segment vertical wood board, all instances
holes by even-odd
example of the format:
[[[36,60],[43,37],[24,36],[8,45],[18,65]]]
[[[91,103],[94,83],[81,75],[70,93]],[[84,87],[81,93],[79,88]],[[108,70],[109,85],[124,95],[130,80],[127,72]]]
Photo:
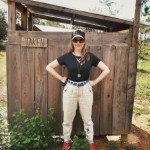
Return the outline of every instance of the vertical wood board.
[[[16,29],[16,4],[17,3],[13,2],[8,1],[8,31],[15,31]]]
[[[114,71],[115,61],[116,47],[114,46],[104,46],[102,47],[103,53],[103,62],[109,67],[110,71],[109,75],[102,81],[101,94],[101,105],[100,110],[101,108],[100,119],[101,117],[100,124],[100,134],[110,134],[112,133],[112,129],[113,111],[112,112],[113,108],[112,106],[113,104],[113,100],[114,82]]]
[[[113,106],[113,117],[112,130],[112,134],[125,133],[125,125],[126,105],[127,87],[127,82],[128,64],[128,54],[129,52],[128,47],[118,47],[120,46],[116,47],[116,53],[115,70],[114,83],[114,87]]]
[[[42,116],[44,117],[42,118],[47,118],[47,110],[48,106],[47,97],[47,72],[45,68],[47,64],[47,49],[45,48],[46,49],[40,48],[36,48],[35,52],[34,50],[35,55],[34,60],[34,65],[35,69],[34,67],[35,72],[34,77],[35,83],[34,87],[35,85],[35,109],[39,108]]]
[[[94,133],[95,135],[99,135],[100,130],[99,126],[100,128],[100,111],[101,95],[100,97],[101,91],[101,82],[99,83],[95,86],[93,88],[93,106],[92,117],[94,124]],[[102,50],[101,46],[90,46],[90,52],[91,52],[95,55],[101,60],[103,60],[103,57]],[[96,67],[92,67],[92,69],[90,73],[90,80],[94,80],[101,74],[101,70],[100,69]]]
[[[21,109],[21,64],[21,60],[20,56],[21,56],[20,46],[8,45],[7,50],[7,87],[8,103],[8,118],[11,119],[13,113]]]
[[[129,54],[129,58],[128,67],[129,65],[128,72],[128,78],[127,93],[127,97],[126,112],[126,120],[125,129],[127,133],[130,132],[131,128],[132,120],[133,108],[134,100],[135,90],[136,82],[137,62],[136,49],[132,47],[130,47]]]
[[[56,120],[57,124],[56,129],[56,133],[60,133],[61,131],[61,117],[60,112],[61,114],[61,85],[60,81],[59,81],[52,76],[53,75],[48,74],[48,108],[55,108],[56,112]],[[62,51],[62,49],[57,45],[53,46],[49,46],[48,49],[48,63],[52,61],[57,58],[57,57],[61,55]],[[57,66],[56,71],[61,74],[61,70],[62,71],[60,67],[58,67]]]
[[[35,49],[30,49],[25,47],[21,47],[21,67],[22,65],[21,70],[22,74],[21,79],[22,85],[21,90],[22,100],[21,104],[22,102],[22,109],[26,111],[25,112],[30,116],[33,116],[34,114],[34,95],[35,97],[34,90],[35,90],[34,87],[34,53]]]

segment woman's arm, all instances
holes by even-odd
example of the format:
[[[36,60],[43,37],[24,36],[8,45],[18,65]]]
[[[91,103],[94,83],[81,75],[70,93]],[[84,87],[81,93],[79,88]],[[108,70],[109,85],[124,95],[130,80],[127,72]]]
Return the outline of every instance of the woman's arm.
[[[110,71],[108,67],[101,61],[100,61],[97,66],[101,71],[102,69],[102,73],[94,80],[90,80],[89,82],[91,86],[93,86],[100,82],[102,80],[108,75]]]
[[[46,70],[53,76],[57,79],[64,83],[65,83],[66,79],[66,77],[62,77],[60,74],[55,71],[55,69],[58,65],[59,67],[59,64],[57,60],[57,59],[53,61],[46,66]]]

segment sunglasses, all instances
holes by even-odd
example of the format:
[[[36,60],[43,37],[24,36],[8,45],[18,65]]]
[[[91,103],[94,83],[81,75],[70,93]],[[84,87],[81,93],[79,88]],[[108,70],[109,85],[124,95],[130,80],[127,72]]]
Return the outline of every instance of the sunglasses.
[[[72,40],[74,43],[79,43],[77,42],[81,43],[84,43],[85,40],[81,38],[79,39],[75,38]]]

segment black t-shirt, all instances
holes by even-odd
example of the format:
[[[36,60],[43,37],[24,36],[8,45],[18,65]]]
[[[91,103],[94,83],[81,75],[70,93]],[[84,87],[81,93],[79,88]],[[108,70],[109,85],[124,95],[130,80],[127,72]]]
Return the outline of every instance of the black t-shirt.
[[[89,61],[87,61],[83,64],[81,66],[77,60],[77,59],[81,58],[76,56],[75,55],[70,52],[69,53],[65,53],[65,54],[57,58],[59,64],[62,65],[66,66],[68,71],[68,76],[67,78],[73,81],[78,82],[84,81],[89,79],[90,69],[91,71],[92,66],[95,66],[96,67],[100,61],[100,59],[92,53],[90,52],[88,52],[88,53],[90,57]]]

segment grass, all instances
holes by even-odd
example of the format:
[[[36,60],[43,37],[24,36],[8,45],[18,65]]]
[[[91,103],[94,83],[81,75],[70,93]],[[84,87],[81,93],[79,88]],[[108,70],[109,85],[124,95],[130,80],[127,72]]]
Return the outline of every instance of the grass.
[[[139,104],[139,106],[135,104],[134,111],[135,115],[148,114],[150,114],[150,110],[149,110],[148,106],[143,106],[142,108]]]
[[[4,107],[5,105],[6,104],[2,103],[1,102],[6,99],[6,53],[1,51],[0,54],[0,107]]]
[[[133,118],[134,116],[135,122],[134,120],[135,125],[143,129],[144,130],[149,131],[150,123],[150,118],[149,120],[150,112],[150,77],[150,48],[149,46],[146,50],[146,47],[143,47],[143,49],[142,53],[140,53],[138,58],[137,75],[136,82],[135,97],[133,113]]]
[[[1,69],[0,74],[0,83],[3,83],[5,81],[6,77],[6,61],[5,52],[0,52],[0,71]]]
[[[150,47],[148,47],[145,55],[145,53],[140,54],[139,58],[138,59],[137,77],[136,82],[136,88],[135,95],[136,99],[150,99],[150,81],[149,83],[150,77]]]

